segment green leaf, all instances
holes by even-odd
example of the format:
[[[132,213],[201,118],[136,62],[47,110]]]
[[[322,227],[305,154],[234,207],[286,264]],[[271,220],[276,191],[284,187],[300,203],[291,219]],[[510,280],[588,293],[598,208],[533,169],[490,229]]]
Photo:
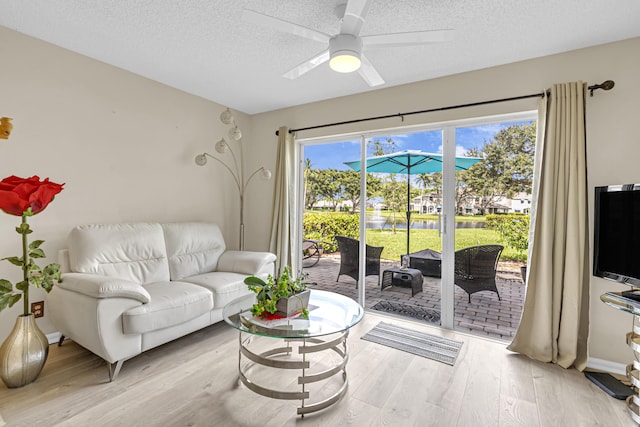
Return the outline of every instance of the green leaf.
[[[244,283],[248,285],[252,285],[261,286],[263,287],[267,285],[261,278],[255,276],[251,276],[244,279]]]
[[[41,287],[48,293],[50,292],[53,287],[55,283],[53,279],[52,281],[52,278],[48,276],[43,276]]]
[[[1,260],[6,260],[10,262],[12,264],[21,267],[23,266],[23,261],[21,257],[6,257],[8,258],[4,258]]]
[[[28,281],[24,281],[23,279],[23,281],[16,283],[15,288],[23,292],[26,291],[29,285]]]
[[[50,277],[55,280],[59,281],[61,276],[61,268],[60,264],[56,263],[51,263],[44,267],[43,272],[44,275]]]
[[[264,304],[264,309],[270,313],[272,314],[276,313],[277,309],[276,304],[277,301],[273,299],[268,299],[270,300],[266,300]]]
[[[13,287],[12,283],[4,279],[0,279],[0,295],[9,293],[13,292]]]
[[[31,231],[28,223],[21,223],[16,229],[16,231],[20,234],[29,234]]]
[[[47,293],[50,292],[56,282],[60,280],[61,273],[60,269],[61,269],[60,265],[56,263],[52,263],[44,267],[41,278],[40,283],[41,287],[46,290]]]
[[[19,294],[14,294],[10,296],[9,301],[9,307],[11,307],[22,298],[22,294],[18,293]]]
[[[38,248],[35,249],[29,252],[29,256],[33,258],[42,258],[46,257],[45,253],[42,249]]]
[[[256,304],[252,306],[251,311],[252,315],[259,317],[263,314],[264,310],[264,307],[258,304]]]
[[[1,311],[8,307],[8,305],[11,295],[7,294],[0,296],[0,311]]]
[[[39,248],[45,241],[43,240],[33,240],[28,246],[31,250]]]

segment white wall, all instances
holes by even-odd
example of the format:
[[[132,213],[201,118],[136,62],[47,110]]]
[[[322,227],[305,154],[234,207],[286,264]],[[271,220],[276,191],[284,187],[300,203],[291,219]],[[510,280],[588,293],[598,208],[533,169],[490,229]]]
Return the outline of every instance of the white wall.
[[[640,114],[640,38],[447,77],[320,102],[262,114],[251,117],[252,139],[255,143],[249,159],[275,162],[276,138],[273,131],[283,125],[295,128],[352,119],[447,106],[540,92],[555,83],[580,80],[593,84],[612,78],[617,86],[610,92],[600,91],[586,101],[587,125],[588,181],[590,197],[596,185],[640,182],[640,169],[637,162],[640,157],[640,139],[636,123]],[[604,291],[625,289],[615,283],[591,277],[590,336],[590,357],[625,364],[630,362],[632,354],[625,344],[625,334],[630,328],[631,316],[602,304],[598,298]],[[536,109],[537,100],[522,101],[407,117],[404,125],[426,123]],[[303,138],[403,126],[399,119],[387,119],[379,121],[301,132],[298,137]],[[253,195],[255,203],[267,206],[271,204],[270,192],[259,195],[256,191]],[[260,241],[268,241],[268,227],[258,229],[255,236]],[[249,221],[259,222],[266,218],[252,211]],[[589,214],[593,213],[593,201],[590,200]]]
[[[229,174],[212,161],[202,168],[193,163],[195,155],[205,151],[215,153],[213,144],[229,130],[217,119],[224,107],[0,27],[0,56],[3,60],[0,70],[0,116],[13,117],[14,128],[9,140],[0,140],[0,179],[10,175],[50,177],[55,182],[66,183],[65,188],[45,211],[29,219],[34,231],[30,238],[47,240],[43,247],[49,258],[40,262],[42,266],[56,260],[57,251],[64,246],[69,231],[74,225],[99,222],[208,220],[219,223],[223,228],[228,245],[237,248],[237,192],[228,190],[234,185]],[[21,218],[0,213],[0,258],[21,254],[20,236],[14,231]],[[0,343],[8,334],[22,308],[21,300],[17,305],[0,313]],[[1,260],[0,277],[16,282],[22,276],[19,268]],[[47,319],[45,306],[45,317],[37,321],[46,334],[54,331]],[[44,300],[45,292],[39,289],[32,292],[30,301]],[[241,127],[248,125],[248,117],[239,113],[237,120]]]

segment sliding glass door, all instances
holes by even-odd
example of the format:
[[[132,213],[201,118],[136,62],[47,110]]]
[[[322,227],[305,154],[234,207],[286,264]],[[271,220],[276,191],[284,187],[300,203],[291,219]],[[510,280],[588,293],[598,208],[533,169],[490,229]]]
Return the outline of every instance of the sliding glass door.
[[[300,202],[301,222],[300,238],[303,251],[302,271],[320,288],[348,295],[367,308],[426,320],[449,329],[459,328],[472,332],[479,330],[473,308],[484,307],[488,297],[491,308],[483,319],[489,325],[481,330],[500,329],[498,310],[503,310],[513,317],[520,316],[509,307],[502,307],[498,292],[481,292],[462,286],[456,252],[467,248],[494,245],[505,245],[504,237],[485,226],[489,214],[526,214],[525,205],[532,203],[524,185],[515,200],[515,182],[526,183],[526,169],[503,171],[508,177],[500,178],[499,173],[491,168],[499,164],[527,162],[533,152],[517,153],[517,149],[528,150],[531,145],[511,145],[505,151],[503,141],[495,142],[496,136],[514,142],[508,137],[520,134],[531,135],[532,114],[513,115],[371,133],[349,137],[302,140],[300,153],[302,198]],[[419,270],[422,287],[418,288],[412,270]],[[410,272],[400,268],[404,256]],[[488,336],[509,336],[493,330]],[[507,158],[501,163],[493,157],[501,155]],[[512,248],[507,256],[514,257]]]

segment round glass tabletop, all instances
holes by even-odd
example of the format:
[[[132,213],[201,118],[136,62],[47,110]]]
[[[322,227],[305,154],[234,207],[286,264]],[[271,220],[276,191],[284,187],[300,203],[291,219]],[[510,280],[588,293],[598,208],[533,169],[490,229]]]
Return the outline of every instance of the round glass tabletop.
[[[321,336],[345,331],[355,325],[362,319],[364,311],[362,307],[352,299],[336,293],[317,290],[311,290],[308,308],[310,317],[306,319],[297,316],[271,320],[254,317],[249,310],[255,301],[255,293],[233,300],[223,308],[223,316],[226,323],[242,332],[277,338],[307,338]]]

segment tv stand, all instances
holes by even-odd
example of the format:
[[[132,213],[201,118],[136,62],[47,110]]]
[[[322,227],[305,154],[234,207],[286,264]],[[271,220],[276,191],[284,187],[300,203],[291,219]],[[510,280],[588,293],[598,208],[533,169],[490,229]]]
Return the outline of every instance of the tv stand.
[[[634,351],[635,359],[626,369],[627,377],[632,384],[635,392],[626,399],[626,404],[629,412],[634,422],[640,425],[640,326],[640,301],[624,297],[620,292],[608,292],[601,295],[600,299],[605,303],[615,308],[629,313],[633,315],[633,330],[627,333],[626,338],[627,345]]]

